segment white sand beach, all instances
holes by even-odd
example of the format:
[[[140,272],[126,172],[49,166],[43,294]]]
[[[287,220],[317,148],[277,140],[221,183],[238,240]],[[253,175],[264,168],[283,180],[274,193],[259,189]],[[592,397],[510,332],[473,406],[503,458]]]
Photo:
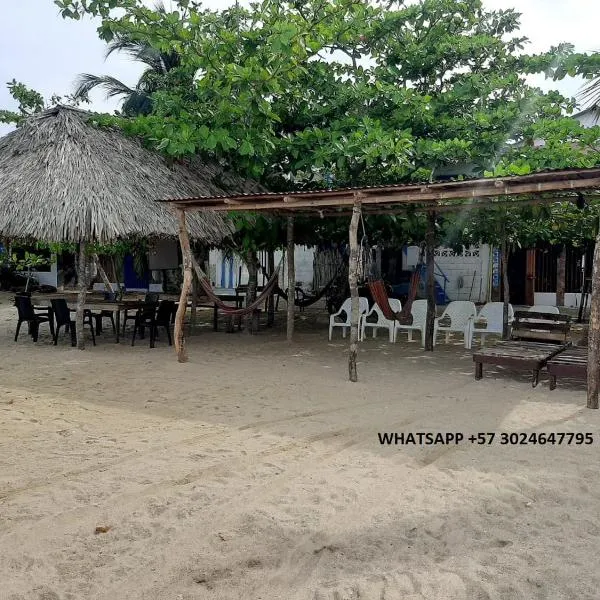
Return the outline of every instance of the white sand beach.
[[[485,369],[483,381],[474,381],[472,359],[459,342],[424,353],[416,343],[369,339],[359,347],[359,383],[347,382],[347,345],[338,335],[329,344],[326,329],[299,322],[296,343],[288,346],[281,331],[262,331],[257,335],[215,333],[205,327],[188,342],[190,362],[180,365],[162,338],[151,351],[146,343],[116,345],[108,334],[84,352],[71,348],[65,339],[55,349],[44,327],[37,345],[25,334],[14,344],[16,312],[4,294],[0,306],[0,598],[8,600],[277,600],[597,600],[600,580],[597,555],[600,550],[599,412],[586,410],[584,387],[563,381],[550,393],[546,378],[533,390],[526,375]],[[593,445],[523,445],[381,446],[377,432],[593,432]]]

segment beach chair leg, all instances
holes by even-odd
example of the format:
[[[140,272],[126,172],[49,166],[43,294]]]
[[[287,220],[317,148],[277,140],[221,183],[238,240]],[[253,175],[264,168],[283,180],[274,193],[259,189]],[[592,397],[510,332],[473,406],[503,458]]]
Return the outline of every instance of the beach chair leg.
[[[19,320],[17,326],[14,340],[15,342],[17,341],[21,326],[23,322],[24,321]]]
[[[539,369],[534,369],[532,372],[532,378],[531,383],[532,381],[532,387],[536,387],[538,385],[539,381],[539,376],[540,372]]]
[[[482,373],[483,363],[479,362],[475,362],[475,380],[481,380],[482,378]]]
[[[556,375],[550,375],[550,380],[549,389],[552,390],[556,389],[556,385],[557,379]]]

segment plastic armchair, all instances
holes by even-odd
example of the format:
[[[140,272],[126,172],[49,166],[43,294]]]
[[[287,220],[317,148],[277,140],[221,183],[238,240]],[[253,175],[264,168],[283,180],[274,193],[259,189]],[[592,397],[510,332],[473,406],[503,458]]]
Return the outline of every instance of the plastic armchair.
[[[387,319],[384,315],[380,307],[375,303],[368,313],[361,315],[360,334],[360,339],[364,341],[365,335],[365,330],[367,327],[373,329],[373,338],[376,338],[377,333],[377,329],[387,329],[389,334],[389,341],[393,343],[395,332],[395,321]],[[390,308],[395,312],[401,312],[401,302],[397,299],[389,299]],[[368,317],[376,316],[376,321],[367,321]]]
[[[329,331],[329,341],[331,341],[333,329],[336,327],[342,327],[342,337],[346,338],[346,329],[350,329],[351,325],[351,298],[347,298],[343,303],[340,309],[335,313],[330,316]],[[359,297],[359,327],[362,315],[369,311],[369,307],[368,299],[364,297]],[[344,321],[336,321],[336,316],[341,318],[342,312],[345,316]]]
[[[411,312],[413,319],[412,324],[402,324],[397,321],[395,322],[394,335],[394,342],[397,340],[398,331],[407,331],[409,342],[413,341],[412,335],[413,331],[420,331],[421,337],[421,346],[424,347],[425,343],[425,333],[427,309],[427,300],[422,299],[416,300],[412,303]]]
[[[454,301],[449,303],[440,317],[435,319],[434,324],[434,345],[436,344],[438,332],[445,332],[445,342],[449,343],[450,332],[454,332],[463,333],[465,349],[469,347],[469,342],[470,320],[478,314],[474,303],[470,301]],[[449,319],[450,325],[441,325],[440,323]]]
[[[488,302],[480,310],[479,314],[470,318],[468,326],[468,343],[467,348],[471,350],[473,342],[474,335],[478,333],[481,337],[481,346],[485,345],[485,338],[487,334],[497,334],[502,335],[503,331],[503,320],[504,302]],[[508,319],[509,327],[514,319],[514,311],[513,307],[510,303],[508,306]],[[479,319],[486,322],[477,328],[476,324]]]

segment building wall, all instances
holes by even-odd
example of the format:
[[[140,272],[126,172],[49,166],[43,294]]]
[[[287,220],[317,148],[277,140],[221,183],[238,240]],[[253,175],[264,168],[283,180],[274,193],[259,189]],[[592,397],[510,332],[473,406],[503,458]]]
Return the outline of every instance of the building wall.
[[[435,249],[436,279],[439,285],[443,288],[445,282],[445,290],[449,300],[470,300],[474,302],[486,302],[489,298],[490,258],[490,245],[481,245],[463,249],[462,253],[456,253],[451,249],[444,246]],[[403,256],[403,270],[413,270],[418,261],[419,246],[404,247]]]
[[[215,287],[228,288],[234,288],[248,283],[248,272],[244,263],[238,256],[224,257],[224,253],[220,250],[211,250],[209,256],[209,273],[211,280]],[[303,246],[295,246],[295,278],[297,283],[306,290],[312,289],[313,279],[313,271],[314,249]],[[284,261],[280,281],[286,283],[280,287],[287,287],[287,276],[286,261]],[[267,252],[260,252],[258,257],[261,264],[267,268]],[[275,251],[275,266],[277,267],[282,257],[282,251]],[[263,284],[265,279],[263,275],[259,272],[259,285]]]
[[[40,272],[32,270],[30,274],[38,280],[40,285],[47,285],[57,287],[58,277],[58,272],[57,259],[55,255],[52,255],[52,261],[50,267],[50,271]]]

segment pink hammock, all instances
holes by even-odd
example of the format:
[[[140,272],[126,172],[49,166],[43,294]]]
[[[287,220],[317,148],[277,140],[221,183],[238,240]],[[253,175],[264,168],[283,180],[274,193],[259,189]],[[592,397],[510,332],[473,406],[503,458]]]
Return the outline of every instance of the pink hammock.
[[[207,297],[221,310],[227,315],[232,316],[243,316],[251,313],[257,308],[272,294],[277,285],[279,273],[281,266],[281,262],[261,292],[253,302],[245,307],[241,308],[236,308],[226,304],[215,294],[208,277],[200,267],[194,258],[192,258],[192,263],[198,277],[199,282]]]

